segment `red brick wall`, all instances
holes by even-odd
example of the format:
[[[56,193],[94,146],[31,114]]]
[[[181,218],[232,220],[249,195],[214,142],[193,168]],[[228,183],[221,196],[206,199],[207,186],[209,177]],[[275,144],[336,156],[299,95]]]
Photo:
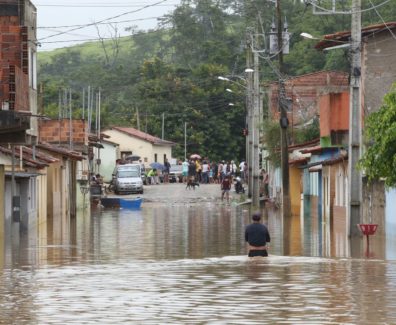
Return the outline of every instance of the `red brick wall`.
[[[29,91],[28,68],[28,38],[27,27],[23,27],[19,26],[19,18],[11,16],[0,16],[0,80],[2,81],[0,85],[0,102],[9,101],[9,109],[14,110],[29,110]]]
[[[59,120],[40,121],[39,132],[39,141],[41,142],[54,143],[58,144],[59,143],[65,144],[70,142],[70,120],[66,119]],[[88,145],[87,123],[82,120],[72,120],[72,136],[74,144],[81,144]]]
[[[319,114],[318,101],[319,95],[348,90],[349,86],[347,73],[334,71],[322,71],[292,78],[285,82],[286,97],[291,99],[291,110],[288,114],[289,121],[291,126],[301,124],[311,119]],[[278,95],[278,83],[272,83],[269,87],[269,112],[273,119],[277,120],[279,118]]]

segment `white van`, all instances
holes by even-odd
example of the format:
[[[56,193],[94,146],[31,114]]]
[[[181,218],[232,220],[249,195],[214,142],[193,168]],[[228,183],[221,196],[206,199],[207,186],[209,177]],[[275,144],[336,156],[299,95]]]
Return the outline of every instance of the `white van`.
[[[113,173],[113,181],[115,185],[115,194],[124,193],[138,193],[143,194],[143,182],[141,176],[141,168],[140,164],[127,164],[123,165],[117,165]]]

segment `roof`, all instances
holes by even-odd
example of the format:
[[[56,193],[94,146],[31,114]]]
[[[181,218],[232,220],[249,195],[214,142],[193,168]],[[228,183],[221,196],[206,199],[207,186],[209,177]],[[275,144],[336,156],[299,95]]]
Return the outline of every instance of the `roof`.
[[[307,162],[309,158],[307,157],[303,157],[299,158],[293,159],[289,161],[289,165],[296,165],[303,164],[307,163]]]
[[[316,138],[316,139],[308,141],[303,143],[291,145],[288,146],[288,150],[291,151],[299,149],[305,149],[303,148],[315,145],[319,145],[320,143],[320,138]]]
[[[149,134],[141,131],[134,128],[122,127],[112,127],[112,129],[113,129],[128,135],[151,143],[157,145],[165,145],[172,146],[176,145],[175,143],[170,141],[164,140]]]
[[[325,35],[321,41],[315,45],[315,49],[322,50],[326,48],[335,46],[340,45],[340,42],[350,42],[351,31],[344,31],[331,34]],[[388,22],[386,23],[376,24],[365,27],[361,29],[362,37],[368,37],[373,36],[377,33],[384,31],[389,31],[389,29],[396,28],[396,22]]]
[[[40,149],[46,150],[55,153],[60,154],[66,156],[71,159],[80,161],[85,159],[82,155],[74,151],[69,150],[64,148],[54,146],[50,144],[46,143],[41,143],[36,146],[36,147]]]
[[[300,150],[300,152],[304,154],[311,153],[316,153],[321,152],[323,148],[319,145],[318,145],[316,146],[315,146],[307,148]]]
[[[23,164],[24,166],[36,168],[41,169],[49,166],[48,162],[38,158],[36,155],[35,159],[32,154],[23,150],[22,157]],[[13,157],[12,156],[12,150],[2,146],[0,146],[0,154],[2,154]],[[20,149],[21,147],[17,146],[19,147],[15,147],[15,157],[20,159]]]
[[[322,166],[333,165],[343,161],[348,160],[348,156],[343,154],[339,154],[337,155],[327,159],[310,163],[300,167],[298,167],[302,169],[309,168],[311,172],[312,171],[315,170],[310,168],[312,167],[321,165]]]

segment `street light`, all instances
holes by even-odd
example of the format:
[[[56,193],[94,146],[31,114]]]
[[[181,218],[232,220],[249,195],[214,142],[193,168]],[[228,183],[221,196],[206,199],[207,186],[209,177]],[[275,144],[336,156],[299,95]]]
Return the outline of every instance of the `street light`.
[[[346,48],[350,48],[350,42],[348,42],[337,40],[332,39],[328,41],[330,41],[336,43],[340,43],[340,45],[336,45],[331,47],[325,48],[324,51],[328,51],[336,49]],[[315,37],[309,33],[303,32],[301,34],[300,32],[300,36],[306,39],[315,40],[324,41],[327,39]]]
[[[300,36],[307,39],[320,40],[320,39],[315,37],[312,35],[308,33],[303,32],[299,34],[301,35]]]

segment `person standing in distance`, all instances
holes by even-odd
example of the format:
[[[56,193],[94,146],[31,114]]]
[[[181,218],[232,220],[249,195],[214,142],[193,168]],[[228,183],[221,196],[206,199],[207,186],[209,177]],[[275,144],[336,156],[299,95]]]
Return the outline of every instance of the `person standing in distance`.
[[[245,241],[249,244],[249,250],[248,257],[263,256],[268,256],[267,245],[270,241],[270,235],[268,230],[266,226],[261,223],[261,212],[255,212],[252,216],[253,223],[247,226],[245,230]]]

